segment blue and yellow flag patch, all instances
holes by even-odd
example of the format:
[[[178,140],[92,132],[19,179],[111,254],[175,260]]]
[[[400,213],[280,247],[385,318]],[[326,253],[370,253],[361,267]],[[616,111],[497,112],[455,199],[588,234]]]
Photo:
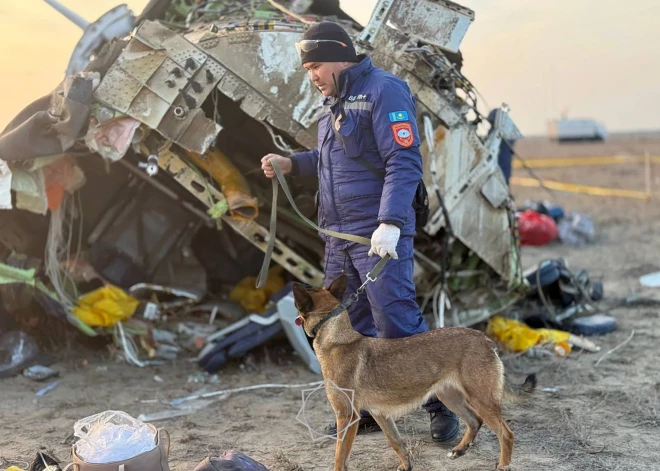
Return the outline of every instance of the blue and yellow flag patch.
[[[395,122],[408,121],[408,115],[407,111],[397,111],[389,113],[389,118],[390,122],[394,123]]]

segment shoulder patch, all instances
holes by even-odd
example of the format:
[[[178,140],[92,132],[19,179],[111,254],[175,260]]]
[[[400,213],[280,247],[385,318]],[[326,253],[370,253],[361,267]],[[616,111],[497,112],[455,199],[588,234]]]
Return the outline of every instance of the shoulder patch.
[[[412,127],[409,122],[404,122],[400,123],[395,123],[391,124],[391,128],[392,132],[395,142],[403,147],[410,147],[414,141],[414,137]]]
[[[397,111],[389,113],[389,118],[390,122],[394,123],[397,122],[408,121],[408,112],[406,111]]]

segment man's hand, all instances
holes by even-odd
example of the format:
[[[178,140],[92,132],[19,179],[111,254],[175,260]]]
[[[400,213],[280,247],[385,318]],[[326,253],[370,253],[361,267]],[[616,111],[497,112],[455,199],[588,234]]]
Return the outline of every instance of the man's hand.
[[[381,223],[379,227],[373,232],[371,239],[371,248],[367,256],[372,256],[374,253],[379,255],[382,258],[389,254],[392,259],[398,259],[398,256],[396,252],[396,248],[400,235],[400,230],[397,226],[389,224]]]
[[[293,164],[290,158],[284,157],[277,154],[268,154],[262,158],[261,163],[261,167],[263,170],[266,177],[271,178],[275,177],[276,175],[274,168],[270,160],[275,159],[279,165],[282,172],[285,175],[291,172]]]

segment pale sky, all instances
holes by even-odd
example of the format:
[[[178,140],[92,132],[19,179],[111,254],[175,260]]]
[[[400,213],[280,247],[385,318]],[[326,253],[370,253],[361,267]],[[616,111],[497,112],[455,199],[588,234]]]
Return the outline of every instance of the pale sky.
[[[484,97],[490,108],[505,102],[511,107],[511,115],[525,135],[545,133],[547,120],[558,117],[564,109],[570,117],[589,117],[602,122],[610,132],[626,130],[660,130],[660,26],[660,0],[552,0],[463,0],[458,3],[474,10],[476,17],[463,42],[464,72]],[[40,0],[1,0],[0,5],[0,54],[3,64],[0,80],[0,88],[4,93],[3,107],[0,111],[0,129],[31,101],[55,88],[62,78],[72,50],[83,32]],[[119,3],[125,3],[138,15],[148,0],[61,0],[91,22]],[[375,0],[340,0],[344,10],[364,25],[368,20]]]

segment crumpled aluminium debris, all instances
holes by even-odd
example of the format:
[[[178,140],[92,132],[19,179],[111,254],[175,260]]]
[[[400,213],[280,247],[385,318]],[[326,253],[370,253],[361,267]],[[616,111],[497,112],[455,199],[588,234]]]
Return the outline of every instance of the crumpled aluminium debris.
[[[165,137],[177,143],[185,149],[202,154],[206,152],[221,129],[220,125],[206,117],[201,107],[205,100],[220,80],[226,71],[216,60],[184,38],[156,22],[145,21],[138,28],[133,37],[104,77],[94,95],[95,100],[138,121],[155,130]]]

